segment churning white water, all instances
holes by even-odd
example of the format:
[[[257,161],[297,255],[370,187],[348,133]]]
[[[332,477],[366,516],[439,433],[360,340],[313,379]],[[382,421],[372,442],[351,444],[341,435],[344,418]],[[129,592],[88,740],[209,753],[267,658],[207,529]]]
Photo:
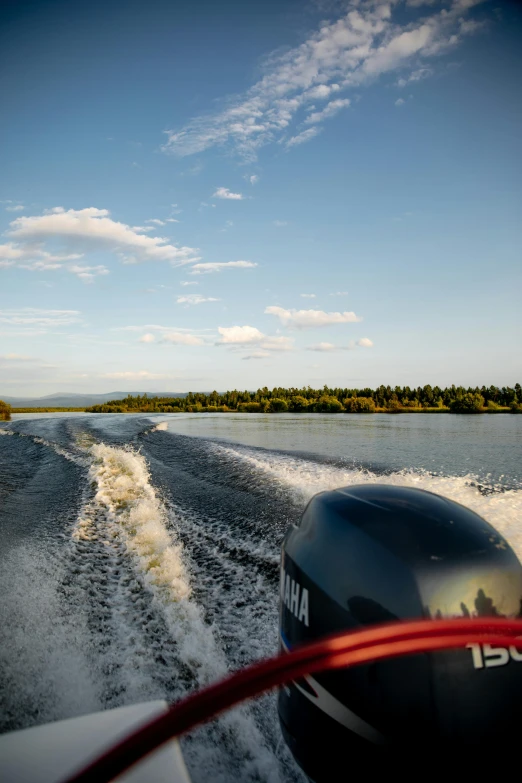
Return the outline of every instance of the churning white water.
[[[0,623],[10,631],[0,641],[0,726],[3,731],[160,697],[172,701],[234,670],[277,651],[279,552],[284,533],[316,492],[354,484],[381,483],[413,486],[438,493],[472,508],[500,530],[522,559],[522,499],[520,466],[516,468],[517,440],[505,421],[474,426],[473,434],[454,421],[382,421],[327,419],[234,418],[209,419],[164,417],[157,423],[149,417],[105,416],[18,419],[0,428],[0,460]],[[226,714],[182,741],[194,783],[206,781],[303,781],[281,740],[273,693]],[[368,463],[373,453],[379,454],[380,468]],[[198,438],[180,433],[195,426]],[[333,456],[326,455],[321,443],[328,442]],[[439,470],[426,468],[436,458]]]

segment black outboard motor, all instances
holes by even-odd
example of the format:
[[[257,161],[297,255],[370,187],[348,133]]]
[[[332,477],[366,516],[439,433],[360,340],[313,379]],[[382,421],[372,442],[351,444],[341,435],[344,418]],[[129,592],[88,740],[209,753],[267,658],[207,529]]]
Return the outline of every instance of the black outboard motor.
[[[422,490],[381,485],[363,485],[321,493],[310,501],[298,526],[291,527],[282,546],[280,627],[283,650],[333,633],[397,620],[485,616],[520,618],[522,605],[522,566],[504,538],[477,514],[454,502]],[[348,770],[357,771],[361,762],[365,771],[396,758],[406,762],[421,751],[429,769],[435,759],[458,757],[477,760],[492,750],[509,754],[519,746],[522,729],[522,649],[472,645],[467,649],[416,655],[308,676],[280,689],[278,708],[283,735],[297,762],[314,783],[349,779]]]

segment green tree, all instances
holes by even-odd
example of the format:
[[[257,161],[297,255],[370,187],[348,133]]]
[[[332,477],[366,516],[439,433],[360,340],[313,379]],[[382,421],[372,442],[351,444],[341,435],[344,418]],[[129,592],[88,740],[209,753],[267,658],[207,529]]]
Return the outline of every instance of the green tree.
[[[251,413],[255,413],[264,412],[261,403],[257,402],[246,402],[238,404],[238,411],[242,412]]]
[[[450,411],[457,413],[476,413],[480,412],[484,406],[484,397],[477,393],[470,393],[468,392],[458,397],[450,403]]]
[[[314,406],[316,411],[321,412],[334,413],[338,413],[343,410],[343,406],[341,402],[335,397],[332,395],[323,394],[319,399]]]
[[[275,397],[270,400],[270,404],[269,411],[272,413],[285,412],[289,409],[286,400],[279,398]]]
[[[11,421],[11,406],[2,400],[0,400],[0,420],[7,421]]]
[[[343,402],[346,412],[351,413],[374,413],[376,407],[372,398],[368,397],[351,397],[344,400]]]
[[[300,395],[295,395],[290,399],[289,409],[294,412],[304,412],[308,410],[309,405],[309,401],[304,397]]]

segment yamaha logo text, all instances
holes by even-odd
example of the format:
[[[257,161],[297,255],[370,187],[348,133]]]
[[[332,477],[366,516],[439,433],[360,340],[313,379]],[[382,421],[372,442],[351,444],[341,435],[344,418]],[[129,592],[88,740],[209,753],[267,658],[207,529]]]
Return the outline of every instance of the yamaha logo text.
[[[302,588],[300,584],[289,576],[283,568],[281,574],[281,595],[283,603],[294,616],[308,627],[309,625],[309,592],[306,588]]]

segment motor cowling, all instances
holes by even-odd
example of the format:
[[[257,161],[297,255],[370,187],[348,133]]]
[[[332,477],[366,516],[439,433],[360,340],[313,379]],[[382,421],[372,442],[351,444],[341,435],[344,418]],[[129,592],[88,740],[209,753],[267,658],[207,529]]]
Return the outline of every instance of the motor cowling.
[[[399,620],[462,617],[522,617],[522,566],[506,540],[481,517],[458,503],[422,490],[384,485],[363,485],[321,493],[310,500],[298,526],[292,526],[284,539],[281,558],[280,643],[283,651],[333,633]],[[278,707],[282,733],[297,762],[314,783],[336,780],[347,763],[363,762],[366,769],[424,751],[439,758],[471,757],[475,748],[510,747],[519,737],[522,724],[522,649],[472,645],[465,649],[417,655],[307,676],[280,689]]]

